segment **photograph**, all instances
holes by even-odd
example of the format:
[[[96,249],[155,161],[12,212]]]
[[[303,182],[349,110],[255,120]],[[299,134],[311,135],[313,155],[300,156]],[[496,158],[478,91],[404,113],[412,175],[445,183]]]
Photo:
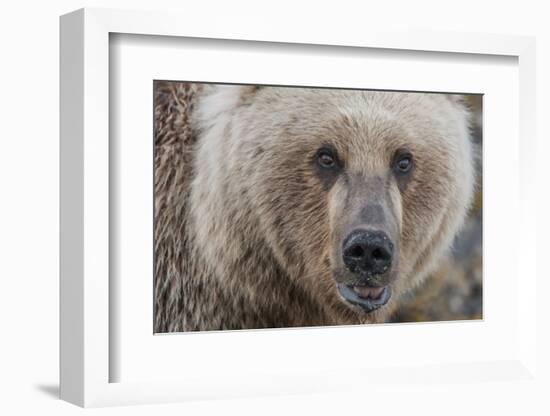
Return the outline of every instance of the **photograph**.
[[[154,106],[154,333],[242,330],[397,323],[483,320],[482,153],[483,95],[453,92],[396,91],[318,87],[211,83],[156,79],[153,83]]]

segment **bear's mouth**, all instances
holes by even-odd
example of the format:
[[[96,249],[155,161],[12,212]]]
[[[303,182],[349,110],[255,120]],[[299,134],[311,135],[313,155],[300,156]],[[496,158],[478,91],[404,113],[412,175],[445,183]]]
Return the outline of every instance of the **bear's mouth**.
[[[357,286],[351,286],[344,284],[338,284],[337,286],[340,294],[345,301],[355,306],[359,306],[364,312],[369,313],[379,308],[387,303],[391,297],[392,292],[390,286],[377,287]]]

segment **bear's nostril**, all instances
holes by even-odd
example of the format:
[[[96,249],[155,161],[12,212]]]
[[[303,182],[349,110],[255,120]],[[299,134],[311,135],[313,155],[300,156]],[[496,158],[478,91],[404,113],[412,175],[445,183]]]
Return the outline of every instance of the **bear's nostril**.
[[[374,260],[384,260],[388,258],[388,253],[384,250],[380,248],[377,248],[372,251],[371,255]]]
[[[348,255],[352,257],[358,258],[362,258],[364,256],[365,252],[365,251],[361,246],[357,245],[355,245],[355,246],[351,248],[352,249],[348,251]]]

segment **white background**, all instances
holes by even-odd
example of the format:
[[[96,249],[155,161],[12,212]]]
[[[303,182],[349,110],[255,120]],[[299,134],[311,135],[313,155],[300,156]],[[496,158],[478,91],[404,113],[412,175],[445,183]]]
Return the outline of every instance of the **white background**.
[[[184,7],[181,1],[53,1],[46,2],[22,1],[3,6],[0,16],[2,62],[0,66],[2,139],[0,166],[2,180],[0,275],[2,283],[0,294],[0,315],[2,319],[0,410],[5,414],[73,414],[83,410],[57,400],[58,350],[58,16],[79,7],[92,6],[146,9],[171,9],[187,12],[192,20],[194,13],[218,13],[228,17],[245,14],[255,19],[274,19],[283,25],[324,25],[333,28],[343,25],[361,25],[384,24],[397,27],[415,27],[465,31],[537,35],[538,73],[538,132],[547,142],[539,141],[537,179],[542,193],[548,194],[547,185],[550,130],[545,122],[550,112],[548,96],[550,89],[550,33],[545,2],[463,1],[452,2],[424,1],[332,2],[325,7],[322,2],[254,2],[221,2],[195,1]],[[548,414],[548,404],[543,408],[543,391],[532,391],[527,384],[487,384],[482,387],[460,383],[456,385],[421,387],[407,390],[389,386],[386,393],[378,397],[345,393],[291,397],[92,410],[101,414],[148,414],[152,412],[171,414],[297,414],[394,413],[426,413],[439,411],[443,414]],[[548,230],[548,221],[542,218],[542,213],[550,212],[547,196],[541,196],[539,206],[538,244],[542,253],[548,252],[548,244],[543,246],[543,236]],[[545,341],[539,359],[548,374],[548,331],[538,334]],[[425,396],[423,408],[410,409],[408,405],[411,397]],[[540,320],[548,321],[550,304],[539,302]],[[550,285],[543,280],[537,291],[550,294]],[[539,255],[540,267],[544,258]]]

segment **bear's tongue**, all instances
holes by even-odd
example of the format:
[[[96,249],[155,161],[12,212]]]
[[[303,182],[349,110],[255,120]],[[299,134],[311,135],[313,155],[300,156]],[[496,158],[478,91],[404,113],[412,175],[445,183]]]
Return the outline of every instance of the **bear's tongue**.
[[[384,289],[384,287],[377,288],[365,287],[356,286],[352,288],[359,296],[363,298],[378,299],[382,293]]]

